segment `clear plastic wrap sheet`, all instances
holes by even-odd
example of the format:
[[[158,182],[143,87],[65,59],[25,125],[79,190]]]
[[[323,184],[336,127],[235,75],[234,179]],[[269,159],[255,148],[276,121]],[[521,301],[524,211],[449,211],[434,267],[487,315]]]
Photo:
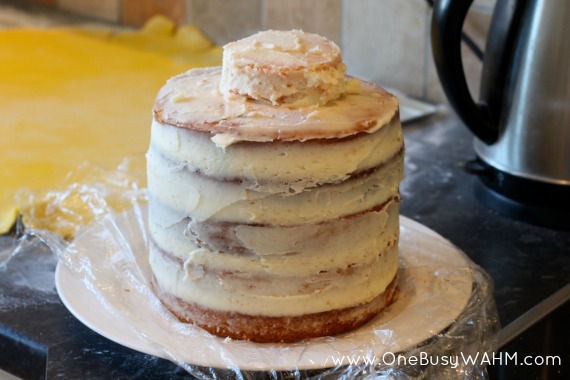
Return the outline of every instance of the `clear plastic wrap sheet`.
[[[164,308],[153,292],[150,282],[151,272],[147,261],[146,196],[144,186],[137,185],[137,179],[127,176],[124,165],[117,172],[102,176],[98,173],[87,183],[70,185],[70,189],[82,189],[80,194],[85,194],[81,207],[91,208],[89,225],[73,231],[77,233],[73,239],[63,239],[61,234],[39,228],[29,228],[20,232],[19,243],[12,252],[2,258],[4,264],[22,249],[32,237],[40,237],[60,259],[55,281],[60,296],[72,313],[93,330],[123,345],[173,361],[197,378],[280,379],[369,379],[421,379],[425,378],[470,379],[485,379],[487,363],[496,349],[499,323],[492,292],[493,285],[489,276],[449,242],[430,230],[406,218],[402,218],[400,244],[401,258],[397,299],[388,309],[372,322],[354,331],[334,337],[326,337],[289,344],[261,344],[215,337],[195,326],[181,323]],[[68,190],[50,196],[59,202],[74,191]],[[122,212],[111,206],[108,197],[120,200]]]

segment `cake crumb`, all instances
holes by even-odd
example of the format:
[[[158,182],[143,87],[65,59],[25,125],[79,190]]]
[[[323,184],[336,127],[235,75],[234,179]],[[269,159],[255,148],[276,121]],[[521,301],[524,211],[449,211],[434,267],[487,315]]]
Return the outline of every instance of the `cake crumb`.
[[[173,103],[177,103],[183,101],[191,100],[191,96],[190,96],[179,90],[170,98],[170,101]]]

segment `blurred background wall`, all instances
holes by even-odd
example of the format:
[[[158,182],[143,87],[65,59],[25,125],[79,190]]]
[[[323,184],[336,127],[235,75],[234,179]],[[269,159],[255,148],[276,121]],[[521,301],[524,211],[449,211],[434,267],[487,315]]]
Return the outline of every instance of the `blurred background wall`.
[[[442,102],[446,101],[437,77],[431,52],[430,37],[431,8],[427,0],[96,0],[20,0],[54,8],[108,22],[131,26],[142,26],[152,15],[161,14],[173,19],[178,25],[189,23],[194,24],[215,42],[221,45],[265,29],[298,29],[323,35],[335,41],[342,49],[349,73],[385,86],[396,88],[415,98],[433,102]],[[465,23],[465,31],[480,47],[484,47],[490,16],[495,0],[476,0]],[[477,98],[481,61],[464,46],[464,65],[471,91]]]

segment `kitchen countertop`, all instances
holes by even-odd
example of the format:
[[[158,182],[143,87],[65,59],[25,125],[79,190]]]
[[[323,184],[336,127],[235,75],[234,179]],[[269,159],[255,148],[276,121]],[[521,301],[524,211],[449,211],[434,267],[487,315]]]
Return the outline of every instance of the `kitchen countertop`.
[[[465,163],[474,157],[471,134],[447,107],[441,106],[435,115],[403,126],[406,143],[406,173],[401,188],[402,198],[401,213],[429,227],[451,241],[491,275],[495,284],[494,294],[501,323],[505,327],[549,296],[570,283],[570,233],[534,226],[509,219],[487,208],[478,202],[473,191],[477,179],[463,171]],[[187,378],[187,374],[169,361],[140,353],[114,343],[92,331],[72,316],[59,299],[54,284],[55,258],[48,248],[33,240],[0,273],[0,379],[2,370],[24,378],[69,378],[108,379]],[[563,361],[561,366],[534,366],[492,365],[489,370],[491,379],[570,379],[570,351],[568,344],[567,322],[570,318],[570,302],[566,303],[501,349],[509,354],[530,355],[559,355]],[[23,6],[21,2],[0,0],[0,27],[48,26],[66,24],[89,25],[94,21],[73,15],[48,12],[38,6]],[[8,252],[14,236],[0,236],[0,254]]]
[[[405,127],[405,134],[407,147],[406,178],[402,186],[403,200],[401,212],[433,229],[451,241],[491,275],[495,284],[494,294],[502,327],[507,326],[535,306],[570,283],[570,232],[536,226],[508,218],[484,206],[476,199],[474,188],[478,179],[464,171],[465,163],[475,157],[472,147],[472,136],[453,112],[445,111],[430,119]],[[511,354],[518,353],[519,359],[526,356],[556,355],[561,357],[561,366],[529,366],[515,365],[511,360],[507,366],[497,360],[489,371],[491,379],[570,379],[570,350],[567,345],[568,333],[567,323],[570,319],[570,302],[567,302],[524,333],[502,348],[501,352]]]
[[[538,227],[506,218],[480,204],[474,196],[473,187],[476,179],[464,171],[465,162],[473,158],[471,135],[454,114],[443,105],[434,116],[403,126],[406,144],[406,173],[401,188],[402,198],[401,213],[425,225],[450,240],[490,274],[496,284],[494,293],[502,326],[506,325],[570,282],[570,236],[568,232]],[[87,328],[72,316],[58,298],[54,284],[55,258],[44,245],[32,241],[22,252],[10,261],[6,271],[0,277],[0,353],[0,369],[25,378],[134,378],[141,379],[161,377],[185,378],[185,372],[166,360],[139,353],[114,343]],[[562,342],[568,336],[557,332],[570,318],[570,308],[565,304],[504,348],[505,352],[532,355],[561,355],[562,365],[547,367],[551,377],[539,377],[542,366],[520,367],[509,365],[490,366],[491,379],[519,379],[523,370],[525,378],[569,378],[570,351]],[[12,236],[1,236],[0,246],[10,246]]]
[[[508,218],[482,205],[476,198],[473,190],[478,179],[464,171],[464,165],[475,157],[472,147],[472,136],[452,112],[445,109],[434,117],[404,127],[406,143],[406,173],[401,189],[403,197],[401,213],[431,228],[451,241],[461,249],[476,263],[484,268],[495,281],[495,296],[499,309],[499,315],[503,325],[507,324],[555,291],[570,283],[570,233],[536,226]]]

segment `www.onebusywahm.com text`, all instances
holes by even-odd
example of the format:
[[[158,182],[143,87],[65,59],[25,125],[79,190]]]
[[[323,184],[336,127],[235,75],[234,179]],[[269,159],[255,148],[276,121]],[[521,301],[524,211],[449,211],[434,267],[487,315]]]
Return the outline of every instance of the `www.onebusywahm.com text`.
[[[387,352],[379,356],[347,356],[329,357],[328,361],[336,366],[355,365],[380,365],[397,366],[418,365],[425,366],[429,365],[438,366],[448,366],[452,368],[457,368],[461,366],[488,365],[515,365],[530,366],[537,365],[562,366],[562,361],[560,356],[523,356],[516,353],[501,352],[495,353],[484,353],[468,354],[460,353],[456,355],[431,355],[426,352],[421,352],[417,355],[403,355]]]

